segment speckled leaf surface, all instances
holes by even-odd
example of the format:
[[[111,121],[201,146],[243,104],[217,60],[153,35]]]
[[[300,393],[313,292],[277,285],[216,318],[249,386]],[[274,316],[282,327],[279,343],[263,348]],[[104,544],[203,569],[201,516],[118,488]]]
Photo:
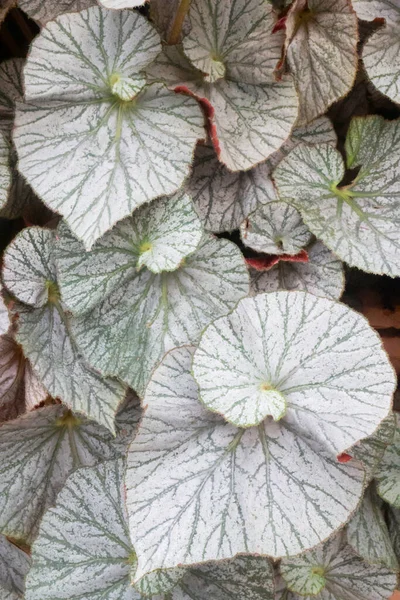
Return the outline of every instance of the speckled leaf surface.
[[[303,263],[297,262],[280,262],[267,271],[258,271],[250,268],[251,287],[252,293],[275,292],[280,290],[305,291],[321,297],[325,297],[333,300],[339,299],[344,289],[344,275],[342,263],[326,247],[322,242],[316,241],[306,248],[308,255],[308,262]]]
[[[383,18],[393,22],[399,14],[399,9],[396,0],[352,0],[353,6],[359,18],[366,20],[372,20],[376,18]]]
[[[12,543],[4,536],[0,534],[0,596],[2,600],[18,600],[23,598],[25,585],[24,583],[25,577],[28,572],[31,563],[30,558],[26,553]]]
[[[126,441],[126,411],[122,417],[121,429],[122,441],[112,436],[108,430],[82,417],[75,417],[64,406],[58,405],[38,409],[13,421],[3,424],[0,429],[0,531],[5,534],[29,542],[36,537],[43,511],[53,504],[57,494],[63,486],[70,473],[78,467],[90,466],[125,452]],[[136,410],[130,407],[131,414],[130,427],[132,433],[136,426],[140,413],[136,404]],[[117,420],[117,435],[120,430]]]
[[[283,560],[280,566],[281,573],[289,588],[294,593],[289,596],[292,600],[314,597],[323,600],[354,600],[354,598],[363,598],[367,600],[388,600],[396,585],[396,575],[386,568],[367,564],[353,551],[346,541],[346,536],[342,531],[325,543],[306,553],[301,556]]]
[[[400,570],[400,509],[395,509],[389,506],[387,510],[387,517],[390,537],[392,545],[398,560],[399,570]]]
[[[127,501],[131,535],[138,557],[137,579],[154,570],[210,560],[230,558],[241,552],[278,556],[292,554],[313,546],[346,521],[357,505],[362,493],[364,474],[358,463],[339,464],[335,456],[306,431],[299,420],[298,427],[284,418],[278,423],[268,419],[258,427],[245,430],[236,428],[217,415],[205,409],[198,397],[198,388],[191,374],[192,352],[187,348],[171,350],[154,373],[144,399],[147,408],[137,435],[128,452]],[[268,510],[259,510],[259,505],[268,506]]]
[[[400,274],[400,264],[398,258],[400,246],[400,221],[399,180],[397,173],[400,163],[400,148],[399,123],[386,121],[380,117],[353,118],[346,140],[347,168],[361,167],[352,184],[345,187],[339,187],[346,170],[341,156],[332,146],[324,144],[312,146],[301,145],[294,149],[279,165],[273,174],[282,198],[293,203],[297,207],[310,230],[344,261],[365,271],[395,276]]]
[[[84,10],[97,4],[97,0],[19,0],[18,3],[20,8],[30,17],[41,23],[43,25],[65,13],[76,12]]]
[[[116,10],[132,8],[143,5],[146,0],[99,0],[100,5],[104,6],[105,8],[112,9],[118,9]]]
[[[204,118],[195,99],[170,91],[158,83],[146,87],[143,71],[154,59],[161,49],[159,36],[152,26],[138,13],[131,11],[113,11],[94,7],[80,13],[63,15],[47,26],[35,40],[25,69],[26,103],[19,105],[16,122],[15,141],[19,156],[19,168],[38,195],[55,211],[61,213],[77,236],[89,247],[119,220],[128,215],[140,205],[161,195],[175,192],[181,185],[189,170],[196,141],[204,136]]]
[[[357,53],[358,32],[356,15],[349,0],[296,0],[289,11],[286,24],[287,38],[286,56],[290,71],[294,77],[296,87],[300,98],[299,123],[307,123],[325,112],[331,104],[348,93],[352,86],[356,76],[358,60]]]
[[[21,101],[23,97],[23,83],[22,79],[24,59],[18,58],[14,58],[2,62],[0,66],[0,131],[8,137],[10,137],[15,115],[15,106],[16,102]]]
[[[70,317],[65,311],[60,299],[54,261],[54,231],[31,227],[24,230],[15,238],[6,251],[4,259],[3,277],[8,289],[21,302],[15,303],[13,310],[18,316],[18,327],[16,336],[39,379],[53,397],[58,397],[73,410],[83,413],[114,431],[114,416],[125,395],[125,387],[115,380],[103,378],[85,363],[70,332]]]
[[[11,186],[11,174],[9,158],[9,143],[6,139],[2,133],[0,133],[0,209],[4,207],[7,201],[9,190]]]
[[[400,77],[400,37],[399,33],[400,21],[400,6],[398,6],[397,18],[395,22],[388,21],[385,26],[370,37],[366,42],[363,48],[362,59],[369,78],[373,84],[379,91],[387,96],[396,103],[400,103],[400,85],[399,81]]]
[[[395,419],[393,413],[390,413],[381,423],[374,433],[353,446],[349,451],[349,455],[362,463],[366,472],[367,481],[370,481],[374,476],[377,469],[388,446],[393,443],[395,432]]]
[[[294,207],[284,202],[275,202],[259,207],[252,213],[248,217],[241,226],[240,231],[242,242],[247,246],[258,252],[269,254],[296,254],[309,243],[312,235],[303,222],[299,213]]]
[[[382,509],[382,502],[376,493],[375,488],[372,483],[367,490],[360,506],[355,515],[351,520],[348,526],[347,533],[347,541],[357,554],[369,564],[383,565],[390,570],[396,571],[398,568],[398,562],[392,544]]]
[[[239,427],[255,426],[272,414],[269,410],[270,399],[279,394],[287,405],[285,421],[306,432],[332,451],[338,454],[367,435],[372,434],[390,410],[394,383],[394,373],[378,337],[364,318],[341,304],[306,293],[281,291],[274,293],[262,294],[242,300],[232,313],[213,322],[203,333],[193,361],[193,374],[199,385],[200,398],[209,409],[219,413]]]
[[[400,456],[400,418],[398,414],[395,414],[396,426],[393,442],[387,448],[379,465],[375,474],[377,481],[378,487],[377,487],[379,495],[387,502],[395,508],[400,509],[400,470],[399,466]]]
[[[145,269],[134,273],[91,310],[73,320],[73,331],[79,347],[90,364],[104,374],[117,376],[142,395],[152,370],[166,351],[182,344],[197,341],[203,328],[216,317],[229,312],[241,298],[248,294],[249,284],[247,269],[239,249],[231,242],[205,236],[196,251],[186,258],[181,266],[171,273],[166,272],[156,275]],[[86,278],[86,294],[91,295],[91,280]],[[82,250],[82,256],[86,259],[88,255]]]
[[[1,295],[1,285],[0,288],[0,335],[6,334],[8,330],[10,325],[9,314],[8,309]]]

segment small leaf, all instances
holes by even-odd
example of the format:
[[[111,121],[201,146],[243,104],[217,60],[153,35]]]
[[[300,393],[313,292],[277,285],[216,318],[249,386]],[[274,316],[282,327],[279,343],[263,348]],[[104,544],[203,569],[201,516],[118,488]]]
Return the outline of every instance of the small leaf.
[[[389,122],[377,116],[353,119],[346,140],[347,168],[360,167],[360,171],[351,184],[347,186],[340,185],[346,171],[340,154],[332,146],[324,144],[312,146],[301,145],[294,149],[279,165],[273,175],[282,199],[291,202],[300,212],[307,226],[319,238],[338,256],[349,264],[365,271],[395,276],[400,274],[400,264],[398,258],[400,247],[400,203],[398,199],[398,170],[400,163],[400,148],[399,123],[395,121]]]
[[[386,568],[365,563],[352,549],[347,543],[345,533],[340,532],[325,543],[297,557],[283,560],[280,566],[280,571],[289,589],[294,593],[290,595],[291,600],[296,600],[302,597],[310,595],[322,600],[353,600],[357,597],[367,600],[386,600],[393,591],[396,585],[396,575]]]
[[[308,262],[279,262],[269,270],[263,271],[250,270],[252,293],[274,292],[280,290],[293,290],[310,292],[314,295],[331,299],[339,299],[344,289],[344,276],[342,263],[320,242],[316,241],[307,247]]]
[[[400,462],[400,418],[398,414],[395,414],[396,428],[393,442],[388,446],[378,467],[375,475],[377,480],[379,495],[387,502],[395,508],[400,509],[400,471],[399,466]]]
[[[42,516],[45,510],[54,503],[57,494],[64,485],[69,474],[78,467],[91,466],[101,461],[125,454],[126,448],[126,411],[130,411],[130,430],[132,435],[140,417],[140,408],[135,403],[135,408],[125,406],[122,413],[121,440],[118,435],[120,428],[117,417],[117,438],[113,437],[109,431],[83,417],[76,416],[61,405],[45,407],[27,414],[14,421],[10,421],[0,426],[0,531],[15,538],[29,542],[36,537]]]
[[[80,13],[64,15],[49,24],[34,41],[25,69],[26,103],[19,106],[15,141],[19,156],[19,168],[36,192],[51,209],[62,214],[73,232],[89,247],[119,220],[128,215],[140,205],[161,195],[175,192],[182,184],[188,172],[197,139],[204,136],[204,120],[197,102],[192,98],[171,92],[159,83],[143,87],[145,82],[143,70],[152,62],[161,49],[159,36],[145,18],[133,11],[113,11],[94,7]],[[144,88],[133,98],[126,101],[126,86],[134,89]],[[86,46],[91,48],[91,57],[87,56]],[[111,40],[121,40],[117,45]]]
[[[9,190],[11,185],[11,175],[9,157],[9,144],[1,132],[0,134],[0,209],[2,209],[6,204],[8,197]]]
[[[4,257],[3,279],[9,290],[24,304],[16,303],[13,310],[18,316],[18,328],[16,336],[39,378],[51,396],[58,397],[67,405],[75,411],[83,413],[114,431],[114,416],[125,395],[125,387],[115,380],[103,378],[85,363],[70,332],[71,326],[70,319],[62,305],[55,271],[54,256],[54,231],[32,227],[22,231],[9,246]]]
[[[273,202],[263,206],[259,206],[247,219],[241,226],[240,231],[242,240],[245,245],[258,252],[269,254],[296,254],[308,244],[312,236],[308,229],[304,224],[299,213],[295,208],[284,202]]]
[[[187,347],[170,351],[152,376],[143,403],[147,408],[137,435],[129,449],[127,479],[127,501],[131,535],[138,557],[137,581],[148,572],[206,561],[230,558],[238,553],[256,553],[277,557],[301,551],[314,545],[344,523],[357,505],[363,490],[364,472],[355,461],[341,466],[332,453],[309,433],[299,417],[297,424],[285,417],[277,423],[267,419],[258,428],[238,429],[205,408],[199,400],[197,386],[191,374],[192,352]]]
[[[34,19],[44,25],[48,22],[65,13],[78,12],[93,6],[97,5],[97,0],[18,0],[18,5],[30,18]]]
[[[356,76],[358,63],[357,50],[358,32],[356,16],[349,0],[295,0],[288,14],[286,22],[286,58],[300,98],[300,112],[298,122],[302,124],[309,122],[325,112],[331,104],[347,94],[353,85]]]
[[[23,598],[25,585],[24,581],[30,567],[31,562],[29,556],[23,551],[8,540],[2,535],[0,535],[0,596],[2,600],[18,600]]]
[[[387,525],[386,525],[382,509],[382,503],[376,493],[375,487],[371,484],[367,490],[360,506],[355,515],[349,523],[347,531],[347,538],[349,545],[353,548],[355,552],[369,564],[384,565],[388,570],[398,571],[398,562],[392,546]]]
[[[77,280],[76,272],[85,274],[75,297],[92,299],[92,293],[98,299],[98,290],[107,291],[94,307],[72,321],[73,332],[81,351],[92,366],[104,374],[117,376],[142,395],[152,371],[165,352],[178,345],[197,341],[203,328],[216,317],[229,312],[241,298],[248,294],[248,274],[243,258],[238,248],[231,242],[205,236],[196,251],[189,255],[175,271],[156,274],[144,269],[137,272],[132,261],[132,255],[120,255],[116,263],[113,232],[109,232],[100,243],[112,249],[111,255],[104,253],[100,257],[104,264],[99,268],[99,258],[96,254],[97,245],[92,253],[87,254],[77,240],[71,250],[76,257],[80,253],[82,265],[75,259],[75,269],[68,272],[69,281]],[[116,266],[124,279],[114,288],[114,281],[107,277],[107,272],[114,273]],[[125,239],[132,237],[134,230],[130,221],[125,232]],[[99,280],[105,273],[104,284]]]

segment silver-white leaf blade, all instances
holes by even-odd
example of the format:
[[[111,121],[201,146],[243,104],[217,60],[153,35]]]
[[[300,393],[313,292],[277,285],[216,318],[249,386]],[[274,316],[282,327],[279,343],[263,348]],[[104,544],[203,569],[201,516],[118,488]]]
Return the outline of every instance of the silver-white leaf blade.
[[[389,21],[394,21],[398,19],[400,14],[400,9],[396,2],[392,0],[352,0],[353,6],[359,18],[366,20],[372,20],[376,18],[383,18]]]
[[[349,186],[339,187],[345,172],[342,156],[330,145],[298,146],[281,162],[273,174],[282,198],[293,203],[301,213],[305,222],[313,233],[319,238],[338,256],[349,264],[366,271],[394,276],[400,274],[400,265],[398,258],[400,247],[400,202],[398,198],[399,182],[396,174],[400,163],[400,147],[397,122],[388,122],[379,117],[353,118],[346,141],[348,168],[360,166],[361,170]]]
[[[6,334],[9,328],[10,324],[9,314],[8,309],[1,294],[1,286],[0,289],[0,335]]]
[[[284,422],[314,438],[333,453],[339,454],[361,439],[373,433],[390,411],[395,384],[394,373],[379,337],[369,325],[365,318],[342,304],[306,293],[280,291],[243,299],[234,311],[210,324],[203,334],[193,359],[193,374],[199,386],[200,398],[210,410],[220,413],[229,421],[240,427],[255,426],[268,416],[269,397],[277,393],[285,399],[287,406]]]
[[[347,543],[345,532],[340,532],[327,542],[300,556],[283,560],[280,566],[280,570],[289,588],[294,593],[289,595],[292,600],[315,597],[321,600],[354,600],[354,598],[364,598],[368,600],[388,600],[396,585],[396,574],[384,567],[367,564],[358,556]],[[311,590],[318,590],[318,586],[322,590],[316,593]]]
[[[170,273],[153,274],[146,270],[142,270],[113,292],[91,311],[77,318],[72,322],[74,334],[80,349],[90,364],[104,374],[113,375],[121,379],[142,395],[152,371],[165,352],[174,347],[187,343],[196,343],[203,328],[216,317],[229,312],[241,298],[248,294],[248,276],[243,257],[237,247],[228,241],[205,236],[196,251],[185,259],[181,267]]]
[[[128,215],[140,205],[161,195],[175,192],[182,184],[188,172],[197,139],[204,137],[204,120],[197,102],[192,98],[168,90],[158,83],[145,87],[130,101],[120,100],[112,91],[117,82],[124,80],[134,82],[142,76],[142,70],[154,59],[161,49],[158,34],[140,14],[130,11],[113,11],[94,7],[80,13],[63,15],[48,25],[34,42],[25,70],[26,103],[19,106],[14,137],[19,156],[19,169],[38,194],[54,211],[62,213],[72,230],[89,247],[119,220]],[[49,132],[43,140],[42,131]]]
[[[392,571],[397,571],[398,567],[398,561],[391,542],[387,525],[386,525],[382,509],[382,502],[377,495],[374,486],[371,484],[367,490],[360,506],[355,515],[349,523],[347,530],[347,541],[354,551],[369,564],[381,565]]]
[[[129,573],[135,559],[135,555],[129,538],[124,505],[124,464],[122,460],[116,461],[112,460],[92,468],[80,469],[69,478],[57,498],[56,506],[50,509],[43,518],[38,537],[32,549],[32,568],[27,579],[26,600],[52,600],[56,598],[68,598],[102,600],[140,600],[141,596],[130,586]]]
[[[388,446],[393,443],[395,432],[395,419],[393,413],[390,413],[388,417],[383,420],[373,435],[362,440],[348,450],[350,455],[363,464],[366,472],[367,481],[370,481],[374,476],[377,469]]]
[[[326,247],[322,242],[316,241],[307,247],[308,259],[307,263],[295,262],[280,262],[267,271],[258,271],[254,269],[250,269],[252,293],[274,292],[280,290],[306,291],[315,295],[335,300],[340,298],[344,289],[344,275],[342,263]]]
[[[258,252],[269,254],[296,254],[308,244],[312,236],[310,232],[303,222],[299,213],[294,207],[284,202],[274,202],[259,207],[252,213],[248,217],[241,226],[240,231],[242,241],[247,246]]]
[[[396,103],[400,104],[400,61],[399,57],[400,53],[400,39],[398,34],[400,23],[400,7],[399,7],[397,23],[387,23],[384,27],[368,38],[363,48],[362,59],[369,78],[373,84],[379,91],[387,96]]]
[[[392,443],[388,446],[378,467],[375,475],[377,480],[377,487],[379,495],[387,502],[395,508],[400,509],[400,470],[399,466],[400,456],[400,418],[398,414],[395,414],[396,426],[395,435]]]
[[[274,582],[272,565],[266,557],[246,556],[238,556],[231,560],[196,567],[189,570],[180,583],[173,591],[171,595],[171,600],[210,600],[230,600],[234,598],[238,600],[274,600]]]
[[[11,174],[9,158],[10,149],[9,144],[4,136],[0,131],[0,210],[4,207],[7,201],[9,190],[11,186]]]
[[[10,422],[3,424],[0,428],[0,532],[29,543],[36,537],[42,516],[46,509],[51,506],[70,473],[78,467],[91,466],[101,461],[113,458],[122,451],[119,441],[104,428],[83,418],[73,416],[64,406],[58,405],[39,409]]]
[[[49,21],[53,20],[64,13],[77,12],[84,10],[97,4],[97,0],[19,0],[19,6],[28,16],[44,25]]]
[[[127,497],[131,536],[138,556],[137,579],[154,570],[232,557],[239,553],[267,554],[276,557],[297,552],[313,546],[347,520],[356,507],[362,493],[364,476],[363,471],[355,461],[343,465],[309,436],[286,423],[265,422],[257,428],[237,429],[203,407],[198,398],[197,386],[190,373],[192,356],[190,348],[171,350],[154,373],[144,400],[147,409],[136,437],[128,452]],[[268,506],[268,510],[259,510],[259,506]],[[142,527],[137,528],[138,519]]]
[[[300,100],[299,123],[307,123],[325,112],[331,104],[348,93],[352,86],[356,77],[358,61],[357,52],[358,31],[356,15],[349,0],[296,0],[288,14],[287,23],[288,48],[286,56],[290,71],[293,75]]]
[[[0,131],[8,138],[10,138],[15,116],[15,104],[23,99],[23,84],[22,77],[25,60],[18,58],[14,58],[2,62],[0,66]]]
[[[2,600],[18,600],[23,598],[25,585],[24,581],[31,565],[30,557],[23,551],[12,543],[4,536],[0,534],[0,596]]]

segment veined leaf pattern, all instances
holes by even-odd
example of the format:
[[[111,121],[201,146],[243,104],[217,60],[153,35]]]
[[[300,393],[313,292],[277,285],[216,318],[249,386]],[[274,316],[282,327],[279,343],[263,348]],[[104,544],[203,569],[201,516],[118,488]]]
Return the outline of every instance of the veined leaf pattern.
[[[24,582],[25,577],[29,570],[31,562],[29,556],[23,551],[12,543],[4,536],[0,534],[0,594],[2,600],[19,600],[23,598],[25,585]]]
[[[2,62],[0,66],[0,131],[8,138],[10,138],[15,115],[15,104],[23,99],[23,84],[22,77],[25,60],[18,58],[14,58]]]
[[[65,13],[78,12],[93,6],[97,5],[97,0],[18,0],[19,7],[31,17],[39,22],[43,25],[52,20]]]
[[[396,413],[395,415],[396,427],[393,441],[386,449],[375,475],[377,482],[377,487],[379,495],[387,502],[395,508],[400,509],[400,471],[399,467],[400,453],[400,416]]]
[[[0,132],[0,210],[4,207],[7,201],[8,197],[9,190],[11,186],[10,156],[10,151],[9,144],[5,137]]]
[[[6,334],[8,330],[10,325],[9,314],[8,309],[1,294],[1,286],[0,289],[0,335]]]

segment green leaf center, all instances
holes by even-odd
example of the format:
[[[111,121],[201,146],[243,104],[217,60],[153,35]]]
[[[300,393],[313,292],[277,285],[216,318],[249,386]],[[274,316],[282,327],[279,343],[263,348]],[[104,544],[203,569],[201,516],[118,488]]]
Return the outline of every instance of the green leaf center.
[[[205,76],[205,80],[211,83],[213,83],[225,77],[226,71],[225,65],[222,61],[217,58],[211,57],[209,71]]]
[[[127,102],[131,101],[142,91],[146,84],[146,80],[144,76],[140,75],[136,77],[127,77],[118,73],[114,73],[110,76],[109,83],[113,95],[123,102]]]

